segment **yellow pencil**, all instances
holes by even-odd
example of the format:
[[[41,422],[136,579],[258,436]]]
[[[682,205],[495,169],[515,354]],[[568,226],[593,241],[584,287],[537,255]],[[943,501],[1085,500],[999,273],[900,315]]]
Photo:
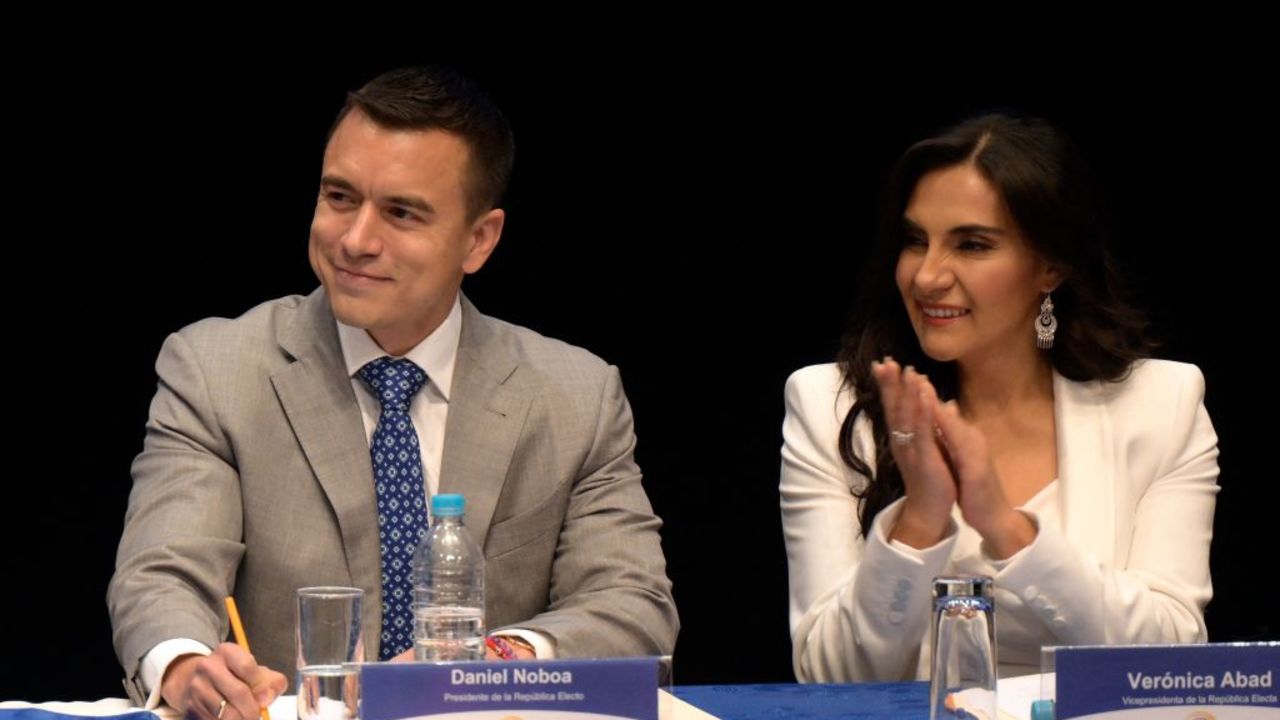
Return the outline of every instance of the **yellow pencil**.
[[[225,603],[232,628],[237,644],[248,653],[251,652],[235,602],[233,597],[229,596],[225,598]],[[261,707],[261,720],[271,720],[269,710],[265,707]]]

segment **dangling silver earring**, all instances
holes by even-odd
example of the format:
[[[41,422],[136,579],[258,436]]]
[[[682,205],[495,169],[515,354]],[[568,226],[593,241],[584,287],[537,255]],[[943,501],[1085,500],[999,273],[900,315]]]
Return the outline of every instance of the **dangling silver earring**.
[[[1045,297],[1040,306],[1040,312],[1035,322],[1036,346],[1042,350],[1047,350],[1052,348],[1058,324],[1057,319],[1053,312],[1054,306],[1049,293]]]

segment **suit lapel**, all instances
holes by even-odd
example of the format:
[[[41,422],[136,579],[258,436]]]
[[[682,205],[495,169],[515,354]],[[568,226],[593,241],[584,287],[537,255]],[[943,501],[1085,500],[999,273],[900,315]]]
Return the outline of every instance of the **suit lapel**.
[[[317,290],[304,300],[293,323],[279,332],[280,346],[296,360],[271,378],[273,386],[305,455],[337,518],[345,551],[347,568],[354,585],[373,590],[364,607],[365,628],[380,627],[381,587],[376,500],[364,427],[341,353],[336,326],[323,290]],[[378,632],[365,635],[373,657],[378,655]]]
[[[531,391],[519,381],[519,363],[510,349],[500,342],[499,329],[494,321],[482,315],[463,297],[463,323],[450,398],[439,486],[439,491],[462,493],[467,499],[466,522],[477,542],[483,546],[531,400]]]
[[[1095,559],[1102,562],[1111,562],[1115,547],[1115,468],[1113,431],[1101,385],[1097,381],[1080,383],[1069,380],[1054,372],[1055,417],[1063,533]]]

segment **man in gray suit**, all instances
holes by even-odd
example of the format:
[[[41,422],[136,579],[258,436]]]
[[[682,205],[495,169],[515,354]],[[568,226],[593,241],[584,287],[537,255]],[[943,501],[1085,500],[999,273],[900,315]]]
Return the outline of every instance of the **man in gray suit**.
[[[502,114],[471,83],[444,69],[416,68],[387,72],[349,96],[328,141],[309,245],[310,261],[323,286],[310,294],[270,301],[233,320],[207,319],[169,336],[157,360],[158,390],[152,403],[143,450],[133,464],[134,484],[108,598],[117,650],[134,700],[167,704],[204,720],[249,720],[290,683],[278,670],[292,671],[294,590],[310,584],[363,587],[367,659],[409,657],[403,622],[408,579],[399,561],[418,541],[428,494],[457,491],[467,497],[466,523],[486,554],[486,619],[499,651],[524,657],[670,654],[678,628],[654,515],[641,485],[631,415],[616,369],[585,351],[480,314],[459,292],[463,276],[481,269],[500,239],[505,213],[496,207],[510,171],[514,145]],[[408,391],[407,416],[424,486],[393,502],[383,495],[382,471],[369,452],[385,413],[366,373],[390,361],[426,374],[425,383]],[[256,655],[229,644],[222,598],[236,596]],[[417,507],[402,522],[382,503]]]

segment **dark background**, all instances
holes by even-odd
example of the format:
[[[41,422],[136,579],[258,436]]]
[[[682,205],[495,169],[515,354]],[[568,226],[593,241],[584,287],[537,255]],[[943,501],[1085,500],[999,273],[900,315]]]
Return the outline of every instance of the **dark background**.
[[[1120,260],[1165,344],[1159,356],[1197,363],[1207,376],[1207,405],[1220,437],[1222,477],[1212,557],[1215,597],[1207,616],[1212,640],[1280,639],[1273,601],[1254,576],[1274,565],[1276,404],[1270,362],[1277,282],[1275,126],[1261,98],[1274,79],[1250,44],[1220,37],[1213,53],[1177,40],[1100,52],[1089,36],[1058,45],[1005,46],[1001,38],[953,39],[926,54],[905,39],[894,51],[845,51],[883,32],[864,27],[844,37],[791,36],[787,53],[763,40],[704,54],[695,41],[678,54],[660,38],[638,45],[575,50],[549,40],[523,49],[417,52],[429,42],[390,44],[401,49],[357,54],[329,41],[292,61],[237,43],[140,47],[125,43],[76,54],[74,66],[10,88],[8,162],[21,182],[9,197],[10,408],[8,493],[5,546],[16,561],[3,600],[14,670],[0,674],[0,699],[87,699],[122,694],[104,601],[149,398],[154,390],[153,360],[166,333],[205,316],[236,316],[259,301],[314,288],[305,250],[325,133],[346,92],[384,69],[422,61],[454,64],[490,90],[516,129],[518,150],[503,241],[491,263],[464,288],[482,311],[588,348],[620,367],[636,416],[645,484],[659,514],[683,626],[675,660],[680,684],[791,680],[785,560],[777,503],[782,384],[791,370],[832,358],[852,299],[887,167],[910,142],[981,109],[1009,108],[1050,117],[1080,142],[1096,167],[1117,215]]]

